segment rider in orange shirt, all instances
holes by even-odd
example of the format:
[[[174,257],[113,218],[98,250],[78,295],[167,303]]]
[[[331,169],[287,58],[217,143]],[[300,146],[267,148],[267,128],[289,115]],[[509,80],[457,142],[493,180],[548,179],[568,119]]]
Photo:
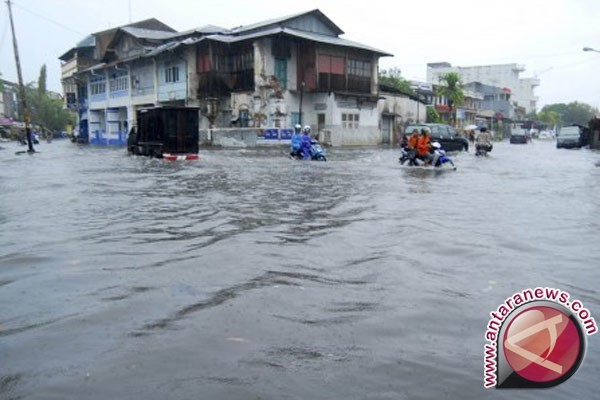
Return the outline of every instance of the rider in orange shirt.
[[[419,136],[419,130],[415,128],[412,132],[411,136],[409,137],[407,145],[409,149],[416,149],[418,144]]]
[[[422,135],[419,138],[417,145],[417,153],[419,158],[423,159],[423,160],[427,166],[432,160],[432,157],[430,153],[430,144],[431,146],[430,137],[430,131],[424,128],[420,131]]]

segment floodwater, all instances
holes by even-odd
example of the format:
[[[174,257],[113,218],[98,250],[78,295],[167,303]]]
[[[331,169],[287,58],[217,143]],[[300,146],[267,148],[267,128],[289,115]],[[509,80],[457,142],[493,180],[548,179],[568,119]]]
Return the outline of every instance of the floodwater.
[[[0,155],[0,399],[368,399],[595,398],[600,367],[600,336],[590,336],[584,364],[570,380],[552,389],[517,392],[483,388],[483,337],[492,311],[515,292],[539,286],[559,288],[579,299],[600,322],[600,184],[600,153],[589,150],[556,150],[553,142],[538,141],[525,145],[497,144],[488,158],[476,158],[472,152],[453,155],[458,170],[438,173],[400,168],[397,148],[329,149],[327,163],[292,161],[285,157],[286,149],[201,149],[199,161],[175,162],[127,156],[123,149],[83,147],[64,141],[38,145],[39,155],[15,155],[15,143],[4,143]]]

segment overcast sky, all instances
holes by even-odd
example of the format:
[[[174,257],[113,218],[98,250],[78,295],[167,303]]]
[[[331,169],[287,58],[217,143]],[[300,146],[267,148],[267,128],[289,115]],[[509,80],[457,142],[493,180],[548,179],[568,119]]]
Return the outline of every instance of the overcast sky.
[[[542,83],[536,90],[539,108],[546,104],[579,101],[600,108],[600,52],[582,52],[584,45],[600,50],[600,0],[452,0],[339,1],[236,0],[12,0],[14,21],[25,83],[36,81],[42,64],[48,65],[48,89],[60,92],[60,56],[90,33],[148,18],[154,17],[179,31],[210,24],[230,28],[318,8],[346,33],[341,37],[381,49],[395,55],[380,59],[380,68],[399,67],[404,78],[426,81],[426,63],[445,61],[457,66],[515,63],[523,64],[527,70],[520,77],[538,76]],[[17,82],[7,5],[2,0],[0,18],[0,69],[3,79]]]

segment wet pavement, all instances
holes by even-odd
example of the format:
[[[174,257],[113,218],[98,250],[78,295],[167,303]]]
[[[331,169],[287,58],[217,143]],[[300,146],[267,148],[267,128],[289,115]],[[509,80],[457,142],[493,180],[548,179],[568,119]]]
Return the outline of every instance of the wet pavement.
[[[399,167],[397,148],[328,149],[328,163],[287,160],[284,148],[232,149],[201,149],[200,161],[174,162],[127,156],[123,150],[78,146],[62,140],[36,146],[40,154],[15,156],[16,145],[4,143],[0,157],[0,399],[421,399],[540,398],[540,391],[500,391],[483,389],[483,344],[490,311],[514,293],[530,287],[551,286],[571,292],[600,320],[599,276],[600,186],[600,153],[588,150],[557,150],[552,142],[537,141],[523,146],[498,142],[489,157],[479,158],[470,153],[452,154],[458,169],[441,173]],[[600,366],[600,340],[591,335],[584,364],[568,382],[543,392],[544,399],[594,398]]]

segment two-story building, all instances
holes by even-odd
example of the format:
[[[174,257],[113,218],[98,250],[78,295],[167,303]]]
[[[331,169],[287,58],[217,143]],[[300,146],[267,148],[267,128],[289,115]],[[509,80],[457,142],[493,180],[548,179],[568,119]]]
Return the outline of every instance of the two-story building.
[[[130,44],[124,45],[138,49],[138,56],[143,55],[147,50],[158,46],[161,42],[155,39],[157,35],[167,38],[177,32],[156,19],[148,19],[118,28],[114,28],[89,35],[59,58],[62,62],[61,66],[63,93],[66,107],[78,113],[79,121],[79,135],[92,143],[109,144],[123,144],[134,112],[131,106],[140,98],[140,90],[130,90],[132,83],[136,84],[136,76],[133,81],[129,69],[132,63],[121,62],[115,58],[115,50],[111,47],[116,36],[131,35],[122,41]],[[148,89],[150,96],[140,100],[150,105],[156,104],[154,89]],[[136,60],[135,53],[128,57],[126,53],[131,49],[125,48],[126,59]],[[149,87],[154,88],[154,74],[153,69],[150,73],[152,83]]]
[[[78,104],[86,109],[81,97],[87,100],[87,111],[81,114],[82,125],[87,125],[92,142],[124,142],[127,130],[135,123],[135,113],[138,108],[174,104],[200,108],[202,129],[252,128],[262,130],[270,128],[287,132],[296,124],[311,125],[315,131],[327,132],[328,141],[334,145],[355,145],[378,144],[383,142],[378,106],[379,94],[377,79],[379,57],[392,55],[375,48],[341,38],[343,31],[318,9],[307,12],[231,29],[209,26],[178,33],[162,27],[125,26],[112,31],[107,45],[99,49],[96,42],[95,54],[98,62],[74,74],[78,87]],[[286,138],[282,133],[277,138]]]

